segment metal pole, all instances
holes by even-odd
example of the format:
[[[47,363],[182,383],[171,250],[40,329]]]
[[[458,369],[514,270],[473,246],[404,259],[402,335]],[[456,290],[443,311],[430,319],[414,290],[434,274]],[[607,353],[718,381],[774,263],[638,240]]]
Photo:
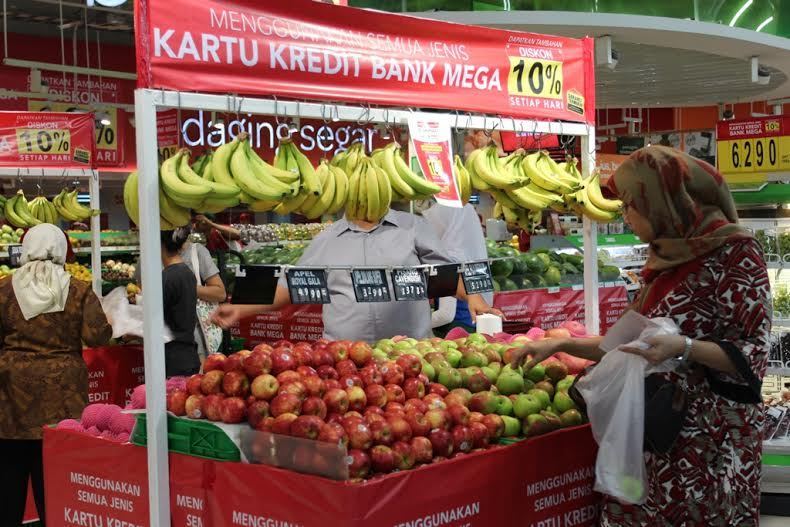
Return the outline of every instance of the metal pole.
[[[585,321],[586,331],[592,335],[598,335],[600,330],[599,293],[597,254],[597,238],[598,234],[597,223],[585,216],[583,220],[584,254],[584,291]],[[584,178],[588,177],[595,170],[595,130],[594,126],[588,126],[588,134],[581,137],[582,173]]]
[[[159,218],[159,190],[158,159],[156,137],[156,104],[154,92],[138,88],[135,92],[136,137],[139,182],[138,183],[140,227],[140,258],[143,288],[145,292],[144,313],[144,349],[146,396],[148,483],[150,526],[163,527],[170,525],[170,507],[165,372],[163,305],[161,270],[161,254]]]
[[[101,299],[102,295],[101,258],[101,228],[100,217],[98,214],[90,218],[91,236],[92,243],[91,248],[91,265],[93,289],[95,294]],[[100,210],[100,199],[99,172],[91,169],[89,183],[90,207],[93,210]]]

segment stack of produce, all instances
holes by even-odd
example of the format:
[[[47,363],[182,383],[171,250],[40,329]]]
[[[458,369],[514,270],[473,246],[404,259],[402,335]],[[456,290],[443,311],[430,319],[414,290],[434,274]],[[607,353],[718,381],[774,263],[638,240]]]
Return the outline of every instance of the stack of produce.
[[[22,228],[18,228],[14,229],[11,225],[3,225],[0,228],[0,246],[14,244],[19,244],[22,236],[24,235],[24,231]]]
[[[504,217],[506,221],[517,224],[528,230],[540,221],[540,213],[548,207],[561,212],[570,210],[599,222],[610,222],[616,218],[622,205],[620,201],[607,199],[602,195],[598,173],[594,173],[586,179],[581,178],[575,159],[569,159],[567,163],[556,164],[546,151],[538,151],[527,154],[522,148],[506,157],[499,158],[495,144],[470,152],[465,165],[474,188],[490,193],[496,202],[495,217]]]
[[[5,278],[14,274],[15,270],[6,265],[0,265],[0,279],[1,279]]]
[[[118,262],[112,260],[108,260],[104,263],[104,267],[102,270],[102,279],[109,281],[122,281],[124,280],[133,279],[135,275],[136,269],[135,265],[126,263]]]
[[[255,242],[268,243],[266,242],[311,240],[325,228],[328,224],[318,223],[297,224],[285,223],[283,224],[246,225],[236,224],[232,225],[241,231],[243,239],[248,243]]]
[[[273,347],[265,344],[228,356],[213,354],[204,361],[204,373],[188,378],[185,390],[170,390],[166,408],[176,415],[231,424],[246,422],[256,430],[347,446],[350,478],[359,480],[377,474],[407,469],[484,449],[503,437],[532,436],[583,423],[583,417],[566,393],[573,380],[563,362],[555,360],[526,371],[505,365],[515,349],[530,339],[524,335],[511,344],[489,343],[484,336],[477,334],[457,340],[427,339],[382,340],[373,347],[363,342],[319,340],[316,344],[280,342]],[[275,460],[278,465],[301,469],[295,452],[293,460]]]
[[[90,404],[83,411],[80,420],[68,419],[58,422],[57,429],[64,430],[69,430],[123,443],[128,442],[135,423],[135,417],[131,414],[123,413],[121,408],[112,404]]]
[[[82,281],[88,282],[92,282],[92,275],[91,270],[84,266],[78,263],[65,263],[65,270],[75,278]]]
[[[65,189],[50,202],[46,197],[38,196],[29,202],[20,188],[13,197],[0,199],[4,216],[7,222],[18,228],[28,228],[43,223],[57,224],[62,217],[65,221],[78,222],[83,222],[100,212],[84,206],[77,201],[78,190],[69,192]]]
[[[263,264],[292,265],[296,264],[306,248],[307,244],[300,244],[290,244],[282,246],[267,246],[255,249],[246,249],[241,253],[244,258],[245,264]]]

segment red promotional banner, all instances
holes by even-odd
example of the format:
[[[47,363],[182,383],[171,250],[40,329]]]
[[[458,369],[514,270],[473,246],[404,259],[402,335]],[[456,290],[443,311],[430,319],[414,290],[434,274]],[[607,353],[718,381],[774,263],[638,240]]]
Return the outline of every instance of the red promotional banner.
[[[221,93],[230,91],[246,94],[448,109],[509,116],[564,120],[593,123],[595,118],[593,40],[559,37],[462,25],[302,0],[247,0],[194,2],[187,0],[138,0],[135,8],[138,82],[141,87]]]
[[[94,157],[93,114],[86,114],[43,112],[0,112],[0,166],[7,167],[46,168],[76,168],[80,169],[91,168]]]
[[[145,382],[144,355],[142,346],[119,345],[95,348],[83,348],[83,357],[87,365],[89,377],[89,404],[98,403],[115,404],[124,408],[131,398],[132,389]]]
[[[458,208],[463,207],[457,182],[454,176],[452,145],[452,133],[450,124],[446,117],[427,114],[413,114],[409,115],[409,130],[413,147],[413,153],[417,160],[423,175],[442,189],[434,197],[439,204]]]
[[[289,306],[280,311],[261,314],[240,321],[231,331],[232,336],[246,338],[246,345],[251,348],[261,343],[273,344],[279,340],[285,339],[293,342],[304,341],[313,342],[323,337],[322,305],[303,304]]]
[[[575,320],[584,323],[584,293],[583,289],[559,288],[555,291],[545,289],[504,292],[496,293],[494,297],[494,306],[502,310],[509,321],[522,322],[530,322],[535,326],[546,329],[558,326],[568,320]],[[629,304],[626,287],[616,286],[599,288],[600,328],[600,333],[604,334],[619,318]]]

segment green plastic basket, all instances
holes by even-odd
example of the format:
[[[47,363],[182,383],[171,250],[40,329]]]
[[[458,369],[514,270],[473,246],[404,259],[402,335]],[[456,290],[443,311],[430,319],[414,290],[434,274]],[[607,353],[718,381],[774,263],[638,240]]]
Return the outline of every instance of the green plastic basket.
[[[510,445],[524,440],[528,438],[524,437],[503,437],[498,439],[498,444],[503,445]]]
[[[209,422],[185,419],[168,415],[168,446],[170,451],[208,459],[223,461],[240,461],[240,453],[238,448],[223,430]],[[146,413],[140,413],[136,415],[137,425],[132,436],[132,443],[141,446],[147,446],[146,423]]]

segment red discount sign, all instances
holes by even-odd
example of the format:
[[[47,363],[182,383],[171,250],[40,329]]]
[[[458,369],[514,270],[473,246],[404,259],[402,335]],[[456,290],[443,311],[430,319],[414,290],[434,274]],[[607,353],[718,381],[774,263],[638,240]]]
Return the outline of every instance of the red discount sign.
[[[246,345],[251,348],[261,343],[271,344],[284,339],[294,342],[303,341],[313,342],[323,337],[322,306],[313,304],[290,305],[280,311],[261,314],[240,321],[238,325],[230,330],[233,336],[246,339]]]
[[[195,2],[188,0],[138,0],[136,12],[138,81],[141,87],[222,93],[229,92],[276,96],[450,109],[519,117],[531,117],[593,123],[595,117],[593,39],[576,39],[463,25],[300,0],[244,0]]]
[[[0,166],[9,167],[44,168],[91,168],[94,157],[93,115],[84,113],[24,112],[0,112]]]

